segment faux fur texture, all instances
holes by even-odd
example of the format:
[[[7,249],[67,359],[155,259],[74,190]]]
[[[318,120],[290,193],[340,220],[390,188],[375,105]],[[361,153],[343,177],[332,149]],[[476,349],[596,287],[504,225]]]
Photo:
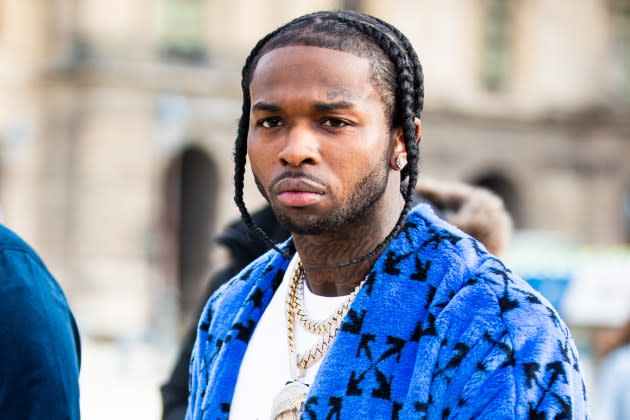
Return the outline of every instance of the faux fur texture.
[[[547,301],[484,249],[480,243],[436,217],[425,204],[410,212],[404,229],[381,254],[353,303],[311,387],[302,419],[309,419],[553,419],[587,419],[586,397],[575,347],[567,328]],[[191,390],[187,420],[227,419],[239,368],[253,330],[283,277],[288,261],[276,252],[269,252],[257,260],[211,297],[200,320],[197,339],[191,362]],[[283,246],[293,248],[290,241]]]

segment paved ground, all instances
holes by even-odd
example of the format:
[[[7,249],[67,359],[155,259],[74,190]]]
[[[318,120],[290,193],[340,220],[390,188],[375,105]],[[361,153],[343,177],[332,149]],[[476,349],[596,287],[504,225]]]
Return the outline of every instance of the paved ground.
[[[83,338],[82,343],[82,363],[80,380],[81,390],[81,411],[83,420],[158,420],[161,414],[159,391],[159,386],[167,375],[173,362],[173,349],[161,349],[157,346],[142,342],[99,342]]]

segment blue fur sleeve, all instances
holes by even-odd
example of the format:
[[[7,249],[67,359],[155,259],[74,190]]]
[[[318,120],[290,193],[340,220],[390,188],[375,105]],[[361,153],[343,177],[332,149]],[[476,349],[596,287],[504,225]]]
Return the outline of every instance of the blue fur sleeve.
[[[424,350],[418,353],[425,359],[432,360],[432,367],[421,362],[415,365],[419,376],[424,372],[431,371],[430,384],[421,379],[417,384],[429,389],[426,410],[419,410],[426,418],[489,419],[558,419],[587,418],[586,395],[578,364],[577,353],[566,326],[546,300],[517,278],[496,259],[489,256],[474,273],[468,275],[464,285],[443,308],[439,308],[434,323],[439,339],[425,341],[425,351],[436,350],[438,354],[437,358],[428,357]]]

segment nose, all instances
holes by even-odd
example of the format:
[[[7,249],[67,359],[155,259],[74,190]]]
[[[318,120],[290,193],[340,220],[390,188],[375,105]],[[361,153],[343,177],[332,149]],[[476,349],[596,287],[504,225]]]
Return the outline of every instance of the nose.
[[[283,147],[278,156],[281,163],[286,166],[300,167],[300,165],[307,164],[313,165],[319,162],[319,156],[316,136],[309,127],[299,126],[294,126],[289,129]]]

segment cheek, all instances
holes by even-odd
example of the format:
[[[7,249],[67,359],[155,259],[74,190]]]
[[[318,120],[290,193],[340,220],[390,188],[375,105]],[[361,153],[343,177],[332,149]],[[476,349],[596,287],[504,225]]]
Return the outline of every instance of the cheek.
[[[259,140],[255,138],[248,138],[247,147],[247,156],[253,173],[259,178],[263,180],[267,177],[270,170],[274,163],[274,152],[269,145],[265,145]]]
[[[390,138],[388,133],[376,128],[364,131],[356,143],[349,147],[342,153],[338,153],[336,158],[343,159],[343,165],[348,167],[348,170],[363,174],[371,172],[374,167],[386,164],[387,157],[390,144]]]
[[[341,152],[332,153],[327,162],[336,180],[335,184],[331,185],[337,192],[345,191],[346,193],[350,190],[371,171],[377,163],[377,159],[372,154],[374,153],[361,147],[359,148],[349,148]]]
[[[250,137],[248,137],[247,142],[247,157],[252,168],[252,169],[257,168],[260,164],[260,160],[262,152],[258,142]]]

